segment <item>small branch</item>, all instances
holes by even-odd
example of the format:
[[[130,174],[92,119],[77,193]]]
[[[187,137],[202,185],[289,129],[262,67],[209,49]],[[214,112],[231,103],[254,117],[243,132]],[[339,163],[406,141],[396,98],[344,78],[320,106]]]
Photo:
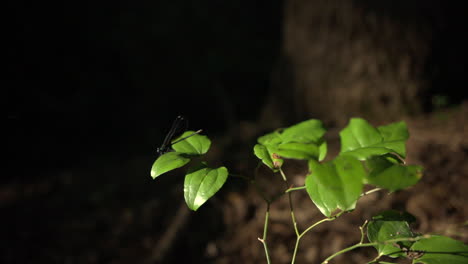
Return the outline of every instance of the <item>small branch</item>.
[[[345,212],[343,211],[332,217],[323,219],[317,222],[310,226],[305,230],[301,233],[296,232],[297,237],[292,259],[291,264],[294,264],[298,249],[300,239],[309,231],[318,225],[325,222],[334,220],[341,215],[341,214]]]
[[[282,170],[283,169],[279,168],[279,171],[284,181],[287,182],[287,180],[286,176]]]
[[[291,187],[289,188],[284,192],[289,193],[295,191],[302,190],[306,189],[306,186],[301,186],[299,187],[293,187],[295,188]]]
[[[397,242],[410,241],[418,241],[418,240],[430,237],[430,235],[424,235],[422,236],[406,238],[398,238],[384,241],[380,242],[366,243],[361,243],[361,242],[339,251],[330,256],[321,263],[324,264],[328,264],[330,260],[337,256],[357,248],[363,247],[367,247],[376,246],[380,244],[392,244]],[[373,261],[377,260],[381,256],[376,257]]]
[[[265,215],[265,220],[264,224],[263,237],[257,239],[263,244],[267,262],[267,264],[269,264],[271,263],[266,239],[267,239],[268,226],[269,214],[269,209],[270,205],[271,204],[267,203],[267,209]]]
[[[365,233],[364,229],[367,224],[368,224],[368,220],[365,220],[364,224],[363,225],[359,227],[361,234],[361,238],[359,243],[362,244],[364,240],[365,234]]]
[[[301,237],[297,226],[297,223],[294,212],[293,207],[291,193],[286,193],[288,194],[289,206],[290,206],[291,218],[296,235],[296,241],[294,250],[291,262],[291,264],[294,264],[297,253],[298,247],[300,240]]]
[[[300,234],[300,237],[304,236],[306,233],[318,225],[322,223],[335,220],[337,218],[342,215],[345,211],[342,211],[340,212],[334,216],[327,218],[325,218],[317,222],[310,226]]]
[[[374,192],[376,192],[384,189],[380,188],[375,188],[373,189],[372,189],[368,191],[361,194],[360,197],[370,194]]]
[[[370,245],[365,244],[361,244],[359,243],[354,245],[337,252],[330,256],[321,263],[324,264],[328,264],[330,260],[337,256],[352,250],[356,248],[370,246]]]
[[[382,256],[381,254],[378,254],[373,260],[367,263],[368,264],[377,263],[378,261]]]

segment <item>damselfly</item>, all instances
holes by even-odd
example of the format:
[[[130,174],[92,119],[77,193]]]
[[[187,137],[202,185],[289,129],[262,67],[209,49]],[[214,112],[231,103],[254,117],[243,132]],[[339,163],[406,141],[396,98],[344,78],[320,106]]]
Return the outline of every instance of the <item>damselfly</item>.
[[[187,121],[184,117],[179,115],[180,116],[177,116],[173,123],[162,144],[157,150],[158,155],[160,156],[165,153],[169,151],[170,151],[170,146],[186,139],[192,136],[201,132],[203,131],[201,129],[189,135],[179,139],[175,142],[171,142],[172,139],[176,136],[183,133],[184,131],[187,127]]]

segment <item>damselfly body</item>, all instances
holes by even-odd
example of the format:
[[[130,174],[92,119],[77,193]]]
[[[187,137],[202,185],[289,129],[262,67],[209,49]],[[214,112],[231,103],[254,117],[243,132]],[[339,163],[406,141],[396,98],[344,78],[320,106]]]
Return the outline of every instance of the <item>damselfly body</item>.
[[[187,127],[187,121],[184,117],[179,115],[180,116],[177,116],[173,123],[162,144],[157,150],[158,155],[160,156],[165,153],[169,151],[170,151],[170,146],[186,139],[192,136],[201,132],[202,131],[201,129],[172,143],[171,142],[175,137],[183,133]]]

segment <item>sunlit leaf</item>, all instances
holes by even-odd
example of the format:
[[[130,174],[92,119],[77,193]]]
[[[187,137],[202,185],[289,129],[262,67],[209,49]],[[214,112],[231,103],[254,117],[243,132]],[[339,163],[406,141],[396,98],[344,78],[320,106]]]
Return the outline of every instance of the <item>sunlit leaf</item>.
[[[327,150],[327,146],[322,137],[325,132],[321,121],[317,120],[308,120],[284,129],[272,132],[258,138],[258,143],[254,148],[254,152],[257,157],[272,170],[276,171],[283,163],[283,158],[308,160],[310,159],[321,160],[325,158]]]
[[[267,134],[258,138],[258,143],[259,143],[266,146],[267,145],[276,145],[282,142],[282,138],[280,137],[280,133],[277,131],[273,131],[275,132],[269,133]]]
[[[277,167],[275,165],[275,160],[270,153],[267,148],[267,147],[264,146],[259,144],[256,144],[254,147],[254,154],[267,166],[271,169],[275,171],[277,170]]]
[[[302,143],[316,143],[322,138],[326,131],[323,127],[322,121],[318,120],[313,119],[304,121],[284,129],[281,134],[282,142],[285,143],[293,142]]]
[[[320,142],[319,147],[319,155],[318,160],[321,161],[325,159],[327,154],[327,143],[325,141],[321,141],[323,142]]]
[[[380,255],[387,255],[391,257],[405,256],[405,254],[402,250],[403,247],[408,248],[411,246],[412,242],[407,241],[395,243],[384,243],[388,240],[400,238],[411,238],[415,236],[408,225],[416,219],[413,216],[405,212],[403,213],[392,211],[386,211],[373,217],[367,226],[367,233],[369,241],[373,243],[376,242],[382,242],[375,247]]]
[[[429,238],[420,240],[416,242],[411,246],[411,250],[419,252],[423,255],[413,261],[413,264],[419,263],[430,264],[464,264],[468,263],[468,246],[460,241],[455,240],[451,238],[442,236],[432,236]]]
[[[313,159],[317,159],[319,155],[319,150],[318,146],[314,143],[301,143],[292,142],[288,143],[283,143],[278,145],[275,149],[275,153],[281,157],[293,159],[300,159],[304,160]]]
[[[172,142],[179,142],[172,145],[172,148],[177,152],[189,155],[200,155],[204,154],[209,150],[211,143],[210,139],[206,136],[197,134],[193,131],[186,131],[179,137],[173,140]]]
[[[366,163],[370,171],[366,178],[367,182],[382,188],[385,188],[391,191],[394,191],[406,188],[415,184],[419,181],[422,176],[422,167],[413,165],[408,166],[400,163],[396,160],[392,161],[387,157],[380,156],[376,157],[372,157],[367,160]]]
[[[321,164],[313,160],[309,162],[309,169],[311,172],[306,178],[306,189],[311,199],[314,203],[325,216],[330,217],[335,209],[348,210],[354,209],[357,200],[360,196],[363,186],[363,178],[366,173],[361,163],[357,160],[351,157],[337,157],[335,160]]]
[[[183,166],[188,163],[190,159],[183,156],[183,154],[175,152],[169,152],[162,155],[154,162],[152,167],[151,170],[151,177],[154,179],[159,176],[167,172],[178,168]]]
[[[357,158],[361,160],[365,160],[372,156],[381,155],[389,153],[395,153],[404,158],[406,155],[406,149],[405,144],[408,137],[408,133],[405,122],[401,122],[375,128],[362,118],[352,118],[347,126],[340,132],[341,144],[341,155],[349,155]]]
[[[228,170],[224,167],[216,168],[217,169],[205,167],[207,166],[203,164],[202,165],[192,168],[186,176],[184,183],[184,195],[186,203],[190,209],[195,211],[218,191],[224,184],[227,178],[228,174]]]

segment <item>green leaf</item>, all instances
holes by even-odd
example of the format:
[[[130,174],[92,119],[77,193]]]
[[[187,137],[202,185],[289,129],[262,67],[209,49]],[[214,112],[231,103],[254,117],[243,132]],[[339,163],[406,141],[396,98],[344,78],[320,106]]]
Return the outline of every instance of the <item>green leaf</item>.
[[[319,145],[319,155],[318,160],[321,161],[325,159],[327,152],[327,143],[324,141],[322,141]]]
[[[153,164],[151,171],[151,177],[154,179],[162,174],[175,169],[183,166],[188,163],[191,159],[184,157],[181,153],[173,152],[169,152],[160,156]]]
[[[280,134],[278,131],[274,131],[274,132],[266,134],[266,135],[259,137],[257,141],[261,144],[266,146],[269,145],[276,145],[281,143],[282,141],[282,137],[281,139]]]
[[[406,153],[405,142],[409,139],[409,134],[407,126],[405,122],[401,121],[402,122],[398,122],[383,126],[379,126],[378,129],[387,145],[392,149],[397,153],[401,153],[400,156],[405,157]]]
[[[258,143],[254,148],[254,154],[265,164],[275,172],[283,163],[283,158],[307,160],[311,159],[318,160],[316,159],[322,160],[325,158],[327,150],[327,146],[322,137],[325,132],[321,121],[317,120],[307,120],[282,130],[278,130],[267,134],[258,138]]]
[[[175,142],[181,139],[184,139],[174,144],[173,143],[172,148],[177,152],[189,155],[202,155],[206,153],[210,148],[211,142],[207,136],[197,134],[193,131],[186,131],[179,137],[173,140],[172,142]]]
[[[343,129],[340,133],[341,143],[341,150],[340,154],[353,156],[361,160],[365,160],[372,156],[381,155],[393,152],[404,158],[406,155],[405,143],[408,138],[408,131],[404,122],[394,123],[386,126],[382,126],[377,129],[372,126],[366,121],[360,118],[352,118],[348,126]]]
[[[416,219],[413,216],[405,212],[403,213],[392,211],[386,211],[374,217],[367,226],[367,234],[369,241],[373,243],[377,242],[382,243],[374,246],[380,255],[387,255],[394,258],[400,256],[406,256],[402,249],[395,245],[395,243],[385,243],[385,241],[398,238],[411,238],[415,236],[408,225]],[[406,241],[397,243],[402,247],[409,248],[412,242]]]
[[[455,240],[448,237],[440,236],[432,236],[429,238],[420,240],[416,242],[412,245],[411,250],[419,252],[424,252],[422,256],[412,261],[414,264],[418,263],[431,264],[464,264],[468,263],[468,245],[464,244],[460,241]]]
[[[317,143],[322,138],[326,131],[323,127],[322,121],[318,120],[313,119],[304,121],[284,129],[281,134],[282,142],[285,143],[293,142],[304,143]]]
[[[256,144],[254,147],[254,154],[267,166],[274,171],[278,171],[277,170],[278,167],[274,165],[282,164],[282,161],[283,160],[278,159],[274,159],[267,148],[267,147],[264,146],[259,144]],[[277,162],[281,161],[280,163]]]
[[[391,191],[394,191],[406,188],[413,185],[419,181],[422,176],[422,167],[413,165],[408,166],[401,164],[397,163],[396,164],[397,160],[392,160],[391,156],[389,157],[378,156],[376,157],[372,157],[367,160],[366,163],[370,171],[366,178],[367,182],[382,188],[385,188]]]
[[[184,195],[186,203],[190,209],[195,211],[218,191],[224,184],[226,180],[228,175],[228,171],[225,167],[221,167],[216,169],[206,167],[205,163],[191,169],[185,178],[184,185]]]
[[[362,192],[363,182],[363,178],[366,173],[360,161],[350,157],[342,156],[344,157],[338,157],[334,160],[323,164],[321,164],[313,160],[309,161],[309,169],[311,172],[306,178],[306,189],[311,199],[314,203],[325,216],[330,217],[335,209],[350,210],[354,209],[356,202]]]
[[[281,157],[293,159],[307,160],[312,159],[317,159],[319,155],[319,150],[318,146],[314,143],[301,143],[291,142],[289,143],[284,143],[280,144],[275,148],[271,146],[272,151],[277,154]]]

